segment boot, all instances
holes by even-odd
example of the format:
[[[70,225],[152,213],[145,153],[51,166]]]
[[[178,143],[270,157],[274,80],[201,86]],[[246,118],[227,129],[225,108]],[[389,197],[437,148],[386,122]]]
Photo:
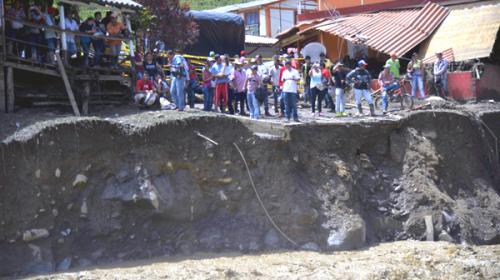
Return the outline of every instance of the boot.
[[[360,104],[357,105],[359,115],[361,115],[362,117],[363,113],[362,105]]]
[[[375,112],[374,105],[372,104],[369,105],[370,109],[370,114],[371,116],[375,116]]]

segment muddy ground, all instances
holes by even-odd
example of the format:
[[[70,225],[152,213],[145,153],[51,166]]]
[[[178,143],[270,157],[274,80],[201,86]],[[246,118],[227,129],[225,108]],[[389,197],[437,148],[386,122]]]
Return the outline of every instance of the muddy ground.
[[[458,105],[445,103],[440,109],[411,112],[376,118],[310,119],[304,112],[301,124],[284,124],[272,118],[257,122],[235,117],[203,113],[195,110],[182,113],[154,111],[136,112],[127,107],[122,111],[104,110],[102,115],[80,118],[55,116],[48,113],[16,119],[21,113],[3,116],[0,167],[0,276],[48,273],[130,260],[147,259],[157,256],[190,255],[200,252],[228,252],[255,253],[278,249],[309,250],[325,252],[356,249],[372,244],[402,240],[425,240],[431,228],[430,238],[455,243],[484,245],[500,243],[500,173],[496,138],[500,137],[500,107],[495,104]],[[256,197],[242,159],[236,149],[234,143],[243,151],[258,193],[279,230],[272,225]],[[424,216],[432,216],[432,227],[426,226]]]

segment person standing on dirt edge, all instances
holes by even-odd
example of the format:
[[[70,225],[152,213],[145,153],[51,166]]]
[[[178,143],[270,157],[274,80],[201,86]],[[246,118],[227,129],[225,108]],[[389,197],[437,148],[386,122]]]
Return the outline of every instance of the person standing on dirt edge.
[[[171,75],[171,94],[175,102],[178,111],[183,111],[185,107],[185,88],[189,80],[189,70],[186,59],[176,51],[176,52],[171,50],[167,52],[170,61],[171,61],[170,69]]]
[[[292,115],[295,122],[299,121],[298,117],[297,108],[297,82],[301,79],[297,70],[291,67],[291,61],[287,60],[285,63],[285,69],[282,75],[283,89],[283,96],[285,108],[285,121],[289,122]]]
[[[215,57],[215,62],[211,69],[212,74],[216,79],[216,84],[214,100],[214,109],[216,112],[220,109],[223,114],[227,106],[228,94],[228,90],[230,79],[229,81],[229,76],[226,72],[226,64],[223,63],[221,56],[217,54]]]
[[[347,76],[347,80],[353,83],[354,90],[356,103],[358,110],[359,114],[363,115],[361,100],[362,96],[369,103],[370,111],[371,116],[375,116],[375,112],[373,102],[370,91],[370,86],[371,78],[370,74],[366,69],[367,63],[363,60],[358,61],[358,67],[350,72]]]
[[[412,58],[412,59],[408,65],[407,70],[407,72],[411,74],[412,80],[411,87],[412,85],[412,96],[416,98],[417,86],[420,94],[420,99],[423,99],[425,97],[424,86],[423,78],[424,72],[424,66],[422,61],[419,57],[417,53],[413,53]]]
[[[267,85],[270,81],[269,72],[266,66],[266,65],[263,64],[263,60],[261,55],[256,55],[255,59],[255,63],[258,67],[258,73],[262,80],[263,81],[258,90],[261,91],[264,98],[263,102],[264,108],[265,113],[263,114],[266,116],[272,116],[269,112],[269,99],[268,95]]]
[[[310,72],[312,66],[311,64],[311,60],[310,56],[306,56],[305,58],[305,62],[302,66],[302,71],[304,87],[304,102],[309,103],[310,101],[310,81],[309,70]]]
[[[337,63],[333,68],[333,77],[335,89],[335,101],[336,103],[335,108],[336,112],[336,116],[339,117],[345,116],[345,105],[344,94],[346,75],[345,71],[343,69],[343,64],[339,63]]]
[[[273,58],[274,62],[274,65],[270,68],[269,73],[271,81],[274,103],[274,110],[276,114],[280,113],[280,117],[282,117],[284,113],[284,102],[282,97],[282,93],[280,89],[280,77],[281,67],[279,59],[279,57],[275,55]]]
[[[260,111],[260,107],[258,103],[257,99],[255,95],[256,91],[262,84],[262,80],[258,72],[258,65],[252,65],[250,70],[247,74],[245,82],[245,87],[247,90],[247,103],[249,108],[250,114],[250,118],[255,120],[259,119]]]
[[[445,99],[448,95],[448,87],[447,78],[448,68],[449,62],[445,59],[444,59],[442,54],[441,52],[437,52],[436,54],[437,60],[434,64],[434,81],[436,85],[439,85],[439,87],[442,92],[437,93],[440,94],[438,95],[444,94]]]

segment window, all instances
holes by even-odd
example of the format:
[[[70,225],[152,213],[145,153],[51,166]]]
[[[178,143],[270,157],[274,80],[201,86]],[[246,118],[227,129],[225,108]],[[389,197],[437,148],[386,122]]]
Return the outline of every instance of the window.
[[[248,12],[244,14],[245,20],[245,33],[248,35],[254,35],[258,36],[259,34],[259,15],[258,11],[253,11],[255,12]]]

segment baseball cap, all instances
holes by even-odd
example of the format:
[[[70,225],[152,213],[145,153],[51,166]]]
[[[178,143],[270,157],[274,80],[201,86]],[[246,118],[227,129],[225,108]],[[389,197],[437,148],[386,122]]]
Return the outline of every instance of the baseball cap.
[[[361,60],[359,61],[358,62],[358,66],[365,65],[365,66],[368,65],[365,60]]]
[[[252,65],[251,68],[251,70],[257,70],[258,68],[258,66],[256,65]]]
[[[392,67],[388,64],[385,64],[383,68],[385,69],[389,69]]]

